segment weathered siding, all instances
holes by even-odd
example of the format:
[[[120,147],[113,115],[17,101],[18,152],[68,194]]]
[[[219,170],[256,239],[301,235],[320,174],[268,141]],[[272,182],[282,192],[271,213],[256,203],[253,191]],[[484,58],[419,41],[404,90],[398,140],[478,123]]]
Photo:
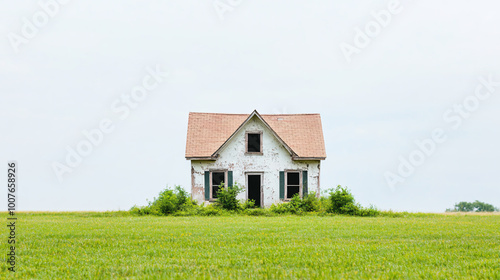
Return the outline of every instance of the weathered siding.
[[[233,171],[233,177],[235,182],[242,186],[246,186],[246,178],[245,174],[248,172],[263,172],[263,206],[269,206],[280,201],[279,196],[279,171],[290,170],[308,170],[308,188],[309,192],[315,192],[319,195],[319,183],[320,161],[293,161],[289,153],[257,117],[254,117],[235,136],[231,141],[220,153],[220,157],[215,161],[191,161],[192,167],[192,197],[200,203],[205,202],[204,191],[204,171],[219,169],[227,169]],[[245,131],[263,131],[262,142],[263,140],[263,155],[245,155]],[[237,197],[242,200],[247,198],[246,190]]]

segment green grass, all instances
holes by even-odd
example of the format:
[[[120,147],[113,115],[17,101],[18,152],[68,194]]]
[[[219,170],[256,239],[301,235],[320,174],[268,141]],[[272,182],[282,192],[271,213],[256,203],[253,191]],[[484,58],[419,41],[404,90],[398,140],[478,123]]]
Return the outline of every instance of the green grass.
[[[267,217],[235,216],[213,217],[178,217],[130,216],[125,212],[105,213],[20,213],[17,221],[18,259],[16,277],[20,279],[113,279],[121,278],[146,279],[234,279],[238,278],[257,279],[265,278],[296,279],[352,278],[409,279],[500,279],[500,215],[409,215],[397,218],[385,217],[367,218],[336,216],[289,216]],[[1,255],[5,257],[7,229],[4,225],[1,230],[2,250]],[[13,278],[4,261],[0,273],[1,278]],[[1,213],[0,217],[6,225],[6,213]]]

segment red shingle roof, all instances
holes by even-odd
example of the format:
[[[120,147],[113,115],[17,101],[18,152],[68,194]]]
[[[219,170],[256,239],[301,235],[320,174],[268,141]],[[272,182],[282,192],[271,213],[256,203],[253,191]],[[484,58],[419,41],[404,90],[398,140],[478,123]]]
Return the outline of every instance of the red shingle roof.
[[[211,157],[233,134],[248,118],[251,114],[230,114],[208,113],[189,113],[188,129],[187,136],[185,158],[202,158]],[[277,114],[275,115],[260,115],[264,120],[286,145],[291,148],[299,158],[318,158],[322,159],[326,158],[326,154],[322,129],[321,119],[319,114]]]

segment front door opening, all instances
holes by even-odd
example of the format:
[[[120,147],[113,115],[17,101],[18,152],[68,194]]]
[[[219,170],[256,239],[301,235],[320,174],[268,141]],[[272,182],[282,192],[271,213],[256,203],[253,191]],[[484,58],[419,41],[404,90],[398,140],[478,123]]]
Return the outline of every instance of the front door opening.
[[[251,200],[250,199],[255,201],[255,206],[258,207],[262,207],[261,196],[261,175],[259,174],[249,174],[248,177],[248,182],[247,186],[248,192],[248,200]]]

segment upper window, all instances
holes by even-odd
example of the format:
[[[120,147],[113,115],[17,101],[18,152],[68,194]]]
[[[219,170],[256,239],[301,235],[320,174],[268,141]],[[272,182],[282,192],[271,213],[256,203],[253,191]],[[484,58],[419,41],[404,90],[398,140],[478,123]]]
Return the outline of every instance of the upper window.
[[[296,171],[289,171],[287,172],[286,173],[286,183],[285,194],[286,199],[292,199],[294,195],[298,194],[300,195],[301,184],[300,183],[300,172]]]
[[[262,132],[247,132],[246,135],[246,153],[257,154],[262,154]]]
[[[220,187],[222,187],[222,184],[225,184],[225,172],[221,171],[215,171],[211,172],[211,194],[210,198],[212,199],[216,199],[217,197],[217,193]]]

